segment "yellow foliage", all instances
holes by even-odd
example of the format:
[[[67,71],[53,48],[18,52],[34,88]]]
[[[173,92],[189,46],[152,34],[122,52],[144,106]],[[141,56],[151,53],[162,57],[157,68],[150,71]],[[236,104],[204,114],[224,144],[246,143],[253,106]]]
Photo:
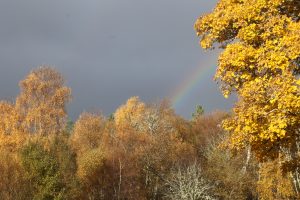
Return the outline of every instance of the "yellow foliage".
[[[16,110],[14,105],[8,102],[2,101],[0,101],[0,148],[5,148],[10,150],[11,151],[17,151],[23,144],[26,139],[26,135],[24,135],[20,128],[20,116]]]
[[[20,116],[18,114],[15,109],[15,107],[12,103],[4,101],[0,101],[0,134],[6,135],[10,135],[14,133],[18,132],[18,124]]]
[[[24,175],[25,171],[22,167],[21,162],[17,155],[18,154],[13,153],[9,150],[7,149],[1,148],[0,155],[0,199],[8,199],[6,200],[15,199],[13,200],[29,199],[25,194],[29,195],[28,194],[29,189],[31,186],[27,183]]]
[[[269,158],[277,158],[282,149],[288,150],[295,149],[296,143],[299,139],[300,117],[300,90],[298,77],[300,70],[300,6],[298,0],[220,0],[212,12],[201,17],[195,22],[195,29],[201,40],[201,47],[206,48],[213,48],[215,43],[219,43],[224,50],[219,57],[218,68],[214,78],[221,83],[221,90],[226,98],[232,92],[237,92],[239,99],[233,111],[232,117],[224,121],[223,126],[231,135],[229,146],[238,149],[250,145],[252,149],[261,160]]]
[[[71,91],[69,87],[64,86],[64,79],[60,73],[53,69],[47,66],[42,66],[37,69],[32,71],[25,79],[20,82],[21,94],[17,97],[16,104],[16,108],[18,112],[22,117],[22,121],[21,125],[25,132],[30,133],[36,133],[44,135],[46,134],[57,133],[61,131],[65,128],[66,116],[67,116],[66,109],[66,104],[70,101],[71,95]]]
[[[138,130],[140,127],[139,125],[140,123],[146,108],[145,104],[139,100],[139,97],[131,97],[131,98],[127,100],[126,104],[117,109],[114,116],[115,118],[115,123],[118,130],[125,130],[129,128]]]
[[[290,178],[287,173],[287,175],[282,175],[280,163],[276,160],[274,161],[267,162],[263,164],[262,164],[259,170],[260,179],[257,184],[257,189],[260,199],[265,200],[275,200],[292,199],[296,199],[296,196],[293,190],[293,186]]]
[[[71,139],[72,146],[76,153],[80,154],[88,150],[96,148],[99,146],[103,132],[104,126],[104,120],[102,116],[90,113],[82,113],[79,118],[75,124]]]
[[[300,96],[299,89],[296,85],[296,81],[293,75],[283,75],[279,77],[267,79],[265,78],[258,78],[245,84],[245,87],[238,92],[240,98],[234,109],[234,116],[224,121],[223,126],[226,130],[230,131],[232,136],[229,144],[233,147],[244,147],[249,144],[251,145],[256,152],[259,158],[263,159],[264,157],[273,156],[277,157],[279,151],[279,147],[287,147],[296,142],[294,138],[298,136],[292,131],[297,129],[300,124],[300,115],[298,114],[300,109]]]
[[[104,164],[104,154],[101,149],[97,148],[89,151],[81,155],[78,159],[78,167],[77,174],[81,181],[82,180],[84,182],[88,182],[92,180],[90,179],[96,179],[96,181],[98,177],[97,176],[100,171],[101,171]]]

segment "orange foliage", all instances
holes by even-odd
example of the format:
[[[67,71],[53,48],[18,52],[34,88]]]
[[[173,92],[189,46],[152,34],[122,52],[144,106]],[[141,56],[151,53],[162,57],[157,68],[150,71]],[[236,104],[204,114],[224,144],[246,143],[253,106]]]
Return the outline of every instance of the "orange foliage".
[[[22,127],[24,130],[24,132],[31,133],[36,133],[44,135],[53,133],[57,133],[61,131],[65,128],[66,119],[67,115],[66,110],[66,104],[70,101],[71,95],[71,91],[69,87],[64,86],[64,78],[60,73],[53,69],[47,66],[42,66],[35,70],[34,70],[23,80],[20,83],[21,92],[16,101],[16,108],[22,118]]]
[[[20,128],[20,117],[13,104],[9,103],[10,102],[1,101],[0,104],[0,147],[3,147],[8,148],[12,151],[15,151],[20,148],[22,144],[23,144],[26,137],[21,131]]]
[[[79,154],[84,152],[98,147],[101,141],[101,137],[105,128],[104,119],[102,116],[90,113],[82,113],[79,118],[75,124],[71,139],[72,146],[77,153]]]

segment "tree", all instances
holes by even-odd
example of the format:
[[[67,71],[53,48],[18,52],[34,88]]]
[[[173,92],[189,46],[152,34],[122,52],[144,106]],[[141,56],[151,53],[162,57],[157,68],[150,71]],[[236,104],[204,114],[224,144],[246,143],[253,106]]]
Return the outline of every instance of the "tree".
[[[59,169],[59,164],[55,157],[48,152],[39,144],[31,143],[24,147],[21,153],[21,159],[25,172],[26,182],[30,183],[32,199],[41,199],[45,200],[50,199],[63,199],[63,193],[64,191],[62,186],[62,182],[60,178]]]
[[[57,135],[51,135],[46,138],[44,143],[48,143],[46,147],[47,147],[48,153],[53,156],[58,164],[58,168],[59,180],[61,184],[62,191],[62,199],[78,199],[81,194],[81,189],[80,191],[81,186],[79,181],[76,175],[76,171],[78,167],[76,161],[76,154],[72,149],[69,143],[69,133],[67,132],[65,133],[61,133]],[[40,139],[37,138],[38,141],[41,142]]]
[[[170,172],[170,166],[187,164],[194,159],[195,151],[181,137],[183,134],[179,129],[183,120],[179,119],[169,105],[164,102],[157,104],[147,104],[139,100],[138,97],[132,97],[115,112],[115,118],[114,122],[116,127],[116,132],[111,134],[114,140],[113,144],[107,148],[106,152],[112,152],[106,158],[119,177],[113,187],[117,188],[120,195],[115,196],[136,198],[137,199],[161,199],[164,192],[164,179]]]
[[[123,105],[119,108],[117,110],[114,115],[115,122],[116,126],[119,131],[124,130],[132,129],[136,130],[140,130],[141,128],[140,123],[146,108],[146,105],[142,102],[140,101],[139,97],[135,96],[127,100],[126,104]]]
[[[0,133],[6,135],[10,135],[14,133],[18,132],[17,126],[18,120],[18,113],[16,113],[15,106],[10,102],[4,101],[0,101]]]
[[[199,159],[203,159],[205,150],[210,143],[210,141],[216,138],[220,137],[220,135],[224,135],[224,131],[221,126],[222,121],[228,117],[229,115],[228,113],[220,111],[214,111],[214,112],[200,116],[190,122],[190,128],[187,132],[187,136],[185,140],[191,144],[197,151],[198,157]]]
[[[173,110],[164,102],[160,104],[146,104],[139,99],[139,97],[132,97],[127,100],[126,104],[122,105],[115,113],[115,121],[116,127],[118,131],[131,130],[137,131],[149,134],[156,134],[160,132],[168,133],[174,131],[173,123],[176,118]]]
[[[91,150],[90,150],[83,153],[82,155],[78,157],[78,165],[77,176],[78,176],[81,183],[82,183],[83,189],[83,190],[87,193],[83,195],[89,199],[105,199],[106,195],[105,186],[103,182],[104,177],[105,173],[105,156],[101,148],[96,148]]]
[[[65,127],[67,117],[66,108],[67,103],[70,101],[71,95],[71,91],[69,87],[64,86],[65,81],[62,75],[54,69],[47,66],[42,66],[32,71],[25,79],[20,82],[20,86],[21,92],[16,101],[16,108],[22,118],[22,127],[26,133],[34,133],[44,135],[53,133],[57,133],[63,131]]]
[[[192,113],[192,119],[194,120],[198,118],[200,116],[204,114],[204,109],[201,105],[197,105],[196,108],[195,112]]]
[[[71,137],[71,143],[73,148],[77,154],[82,154],[82,153],[95,148],[99,147],[99,146],[101,142],[101,138],[104,131],[105,125],[104,121],[105,122],[103,117],[99,115],[91,113],[82,113],[79,118],[76,122],[74,126],[73,133]]]
[[[225,49],[219,58],[218,68],[215,77],[221,84],[221,88],[225,98],[232,92],[237,92],[238,102],[233,110],[233,116],[223,122],[223,127],[231,133],[230,147],[237,149],[250,147],[260,161],[279,158],[280,154],[285,155],[285,162],[299,163],[300,119],[300,81],[298,76],[300,71],[300,2],[296,0],[220,0],[212,13],[200,17],[195,24],[196,33],[201,37],[201,46],[206,49],[213,48],[215,43],[219,43]],[[293,167],[294,177],[298,177],[298,166]],[[299,181],[295,186],[296,192],[300,191]]]
[[[215,199],[211,193],[211,189],[213,188],[213,185],[208,182],[203,176],[200,167],[195,164],[190,166],[189,166],[185,169],[179,169],[175,172],[173,172],[172,176],[168,179],[167,184],[168,190],[165,195],[166,198],[170,200],[179,200],[177,199],[184,200],[213,200]]]
[[[0,101],[0,147],[3,147],[8,148],[12,151],[16,151],[19,147],[20,148],[25,139],[25,135],[21,133],[20,125],[20,121],[21,119],[19,113],[16,111],[15,106],[13,103],[5,101]]]
[[[30,200],[30,187],[24,175],[24,170],[20,161],[17,156],[8,150],[1,148],[0,155],[0,199],[11,200]]]
[[[27,199],[43,199],[47,200],[74,199],[78,199],[80,195],[80,187],[79,182],[76,178],[76,168],[77,170],[75,155],[68,144],[68,134],[59,134],[61,135],[39,136],[33,136],[32,139],[27,142],[19,152],[18,156],[23,172],[23,176],[26,182]]]
[[[224,133],[210,139],[208,143],[205,148],[204,155],[205,159],[202,164],[203,174],[216,186],[211,190],[217,199],[228,199],[232,200],[247,199],[256,199],[256,192],[255,188],[258,176],[257,175],[257,165],[256,161],[253,156],[247,164],[247,166],[245,169],[245,163],[247,159],[246,151],[237,153],[226,149],[222,148],[222,144],[226,137]]]

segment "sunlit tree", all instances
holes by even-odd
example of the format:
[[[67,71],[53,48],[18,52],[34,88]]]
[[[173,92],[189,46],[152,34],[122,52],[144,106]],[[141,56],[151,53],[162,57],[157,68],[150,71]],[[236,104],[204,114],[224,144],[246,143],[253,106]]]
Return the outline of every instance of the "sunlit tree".
[[[82,113],[79,118],[76,122],[74,126],[73,132],[71,136],[71,140],[72,146],[78,155],[89,150],[99,147],[104,130],[105,126],[105,122],[103,117],[100,115],[95,114],[91,113]]]
[[[57,133],[61,131],[65,128],[67,114],[66,111],[66,105],[70,100],[71,96],[71,92],[70,88],[66,87],[64,79],[62,75],[54,69],[48,66],[42,66],[32,71],[25,79],[20,82],[20,86],[21,92],[16,101],[16,108],[22,118],[22,126],[25,132],[39,134],[44,135],[53,133]]]
[[[300,117],[300,82],[299,78],[300,66],[300,2],[296,0],[220,0],[212,12],[199,18],[195,24],[196,31],[201,40],[201,46],[207,49],[215,47],[216,42],[224,49],[219,58],[218,68],[215,77],[220,83],[223,94],[226,98],[231,92],[236,92],[238,96],[238,102],[233,110],[233,116],[225,121],[223,127],[231,133],[230,146],[237,149],[249,147],[261,161],[278,158],[280,154],[285,155],[285,162],[299,163]],[[298,175],[299,166],[294,165],[293,171],[295,179]],[[300,191],[299,179],[295,186],[296,192]]]
[[[19,147],[20,148],[25,139],[26,136],[24,135],[20,126],[21,124],[21,118],[19,114],[15,108],[15,104],[5,101],[0,101],[0,147],[3,147],[8,148],[12,151],[16,151]]]
[[[141,120],[145,111],[146,107],[144,103],[140,101],[139,97],[132,97],[127,100],[126,104],[125,104],[118,108],[114,115],[114,118],[116,126],[118,130],[126,130],[131,129],[140,130],[142,129],[141,124]]]

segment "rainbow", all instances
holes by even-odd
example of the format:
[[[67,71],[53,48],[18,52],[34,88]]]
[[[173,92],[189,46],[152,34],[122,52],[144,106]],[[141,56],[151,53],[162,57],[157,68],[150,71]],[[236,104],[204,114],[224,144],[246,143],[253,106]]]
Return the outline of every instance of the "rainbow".
[[[217,68],[211,66],[211,63],[206,62],[204,63],[200,63],[197,68],[189,73],[184,80],[173,92],[170,96],[170,100],[173,107],[174,108],[178,107],[179,105],[183,104],[184,101],[186,97],[190,96],[194,90],[195,87],[199,85],[201,81],[214,72],[211,72]]]

